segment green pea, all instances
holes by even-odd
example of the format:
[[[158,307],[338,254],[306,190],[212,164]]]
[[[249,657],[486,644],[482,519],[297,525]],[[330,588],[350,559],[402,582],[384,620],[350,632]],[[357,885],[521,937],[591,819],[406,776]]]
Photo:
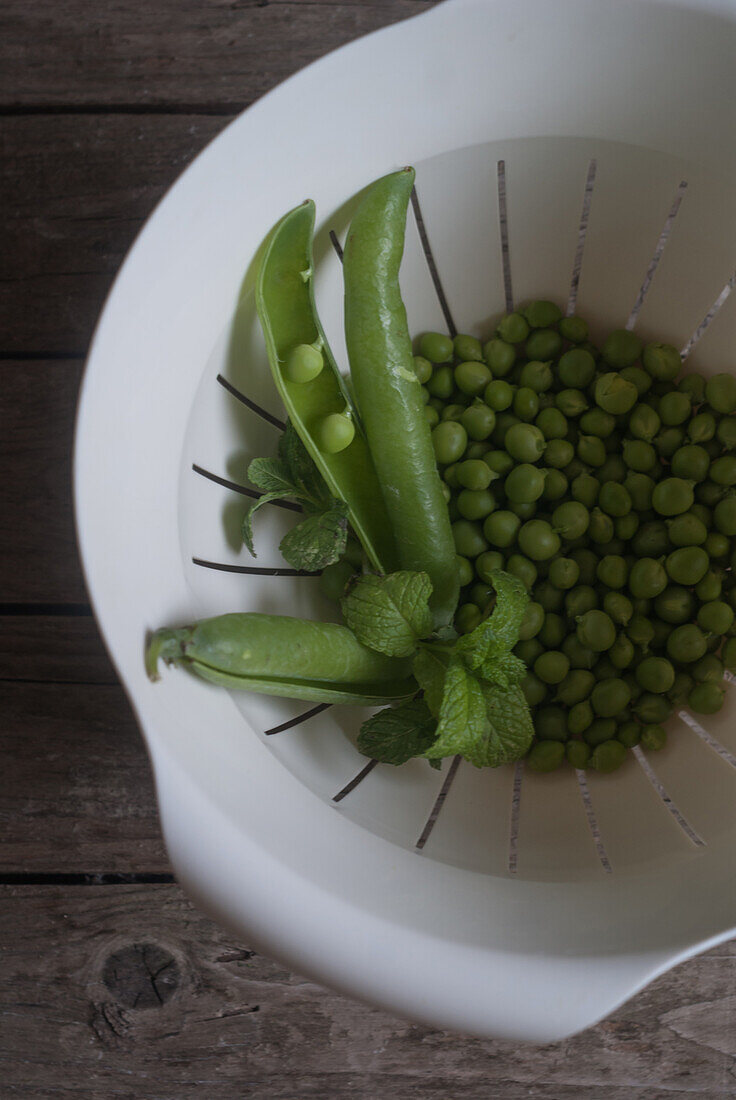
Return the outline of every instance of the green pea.
[[[633,508],[640,513],[650,510],[655,482],[652,478],[645,473],[629,470],[623,483],[631,499]]]
[[[554,380],[552,371],[548,357],[544,357],[545,361],[532,356],[529,361],[522,367],[520,375],[520,386],[529,388],[538,394],[543,393],[551,388]],[[533,333],[527,342],[527,351],[531,342],[539,341],[543,333]],[[554,336],[557,341],[561,340],[555,332]]]
[[[658,557],[669,552],[672,548],[667,527],[663,521],[650,521],[641,525],[637,531],[632,541],[632,549],[635,555],[642,557]]]
[[[502,339],[495,338],[488,341],[483,347],[483,354],[485,361],[495,378],[505,377],[511,370],[516,359],[516,348]]]
[[[506,571],[519,578],[528,590],[531,590],[537,578],[538,572],[536,565],[529,559],[519,554],[512,554],[509,558],[506,564]]]
[[[638,439],[651,443],[659,431],[661,423],[659,414],[650,406],[646,404],[638,404],[633,410],[629,419],[628,429],[631,435]]]
[[[666,732],[663,727],[657,724],[650,724],[644,726],[641,732],[641,743],[642,747],[650,751],[660,751],[666,745]]]
[[[481,361],[483,357],[482,346],[480,340],[470,335],[464,334],[459,334],[454,337],[453,342],[454,356],[461,361]]]
[[[710,477],[716,484],[729,487],[736,484],[736,455],[725,455],[712,462],[709,472]]]
[[[596,684],[591,693],[591,703],[594,711],[599,717],[608,718],[613,718],[629,705],[630,693],[628,686],[621,678],[613,678],[604,680]]]
[[[568,479],[562,471],[554,468],[548,468],[545,473],[545,477],[544,490],[542,495],[544,500],[555,501],[562,499],[567,493],[569,485]]]
[[[675,676],[675,669],[667,659],[654,656],[647,656],[636,666],[635,675],[638,682],[645,691],[660,694],[668,692],[673,687]]]
[[[492,450],[483,454],[482,459],[489,467],[493,473],[503,476],[509,472],[513,468],[514,460],[505,451],[497,450]]]
[[[437,462],[442,465],[446,465],[456,462],[462,457],[467,445],[467,432],[462,425],[454,421],[444,421],[432,430],[432,441]]]
[[[659,403],[659,415],[663,424],[670,426],[677,426],[684,423],[691,415],[691,402],[687,394],[677,391],[673,391],[662,396]]]
[[[470,601],[480,608],[484,614],[494,600],[495,592],[492,586],[476,583],[471,588],[469,594]]]
[[[569,501],[557,506],[552,515],[552,524],[557,533],[566,539],[573,540],[583,535],[588,528],[590,521],[590,513],[584,505],[576,501]]]
[[[623,557],[616,555],[606,555],[598,562],[597,573],[597,578],[602,584],[611,589],[618,589],[623,588],[626,583],[628,571],[627,564]]]
[[[482,459],[486,453],[490,450],[491,445],[486,442],[476,440],[468,443],[465,454],[465,459]]]
[[[327,599],[337,603],[345,593],[345,589],[349,580],[354,576],[356,568],[351,562],[341,560],[326,567],[322,572],[319,579],[319,586],[322,593]]]
[[[620,372],[622,377],[634,384],[640,397],[644,396],[648,392],[652,385],[652,379],[648,373],[639,366],[635,365],[623,368]]]
[[[537,416],[539,409],[539,398],[535,391],[527,387],[519,387],[514,395],[513,410],[515,415],[521,420],[527,422],[531,421]]]
[[[514,648],[514,652],[525,664],[531,668],[537,658],[544,650],[544,648],[536,636],[525,640],[519,641]]]
[[[701,545],[705,542],[708,535],[706,525],[691,512],[687,512],[678,516],[667,524],[669,538],[674,547]]]
[[[485,519],[497,506],[497,502],[492,492],[487,489],[483,490],[475,490],[463,489],[457,497],[457,508],[460,516],[464,519],[472,521]]]
[[[562,312],[556,304],[547,300],[535,300],[527,305],[522,312],[527,321],[532,328],[549,328],[558,323],[562,318]]]
[[[550,328],[543,328],[531,332],[525,343],[525,352],[529,360],[538,361],[549,361],[557,358],[562,348],[563,341],[558,332]]]
[[[557,588],[565,590],[572,588],[578,581],[580,573],[580,568],[578,564],[574,559],[565,557],[560,557],[551,562],[549,569],[549,581]]]
[[[595,360],[589,351],[579,348],[574,348],[566,352],[561,356],[557,365],[557,374],[564,386],[578,390],[582,389],[590,384],[595,374]]]
[[[678,449],[672,456],[671,463],[671,471],[674,476],[690,481],[701,482],[707,477],[710,464],[710,459],[706,450],[701,446],[694,444],[688,444]]]
[[[593,542],[604,545],[610,542],[614,536],[614,529],[613,520],[599,508],[597,506],[591,510],[588,531],[589,537]]]
[[[602,357],[607,364],[616,370],[620,370],[633,365],[640,356],[642,351],[642,341],[633,333],[623,329],[612,332],[605,341],[601,351]]]
[[[627,635],[634,644],[643,647],[648,647],[654,636],[654,628],[650,620],[643,616],[635,614],[627,626],[626,631]]]
[[[719,532],[729,537],[733,538],[736,534],[736,497],[725,497],[716,504],[713,515],[715,524]]]
[[[426,388],[432,396],[446,401],[452,394],[454,390],[454,376],[452,367],[448,366],[441,366],[434,371],[432,376],[426,384]]]
[[[444,406],[441,411],[441,421],[459,421],[466,408],[464,404],[453,402]]]
[[[655,511],[662,515],[671,516],[687,512],[694,502],[693,487],[691,483],[676,477],[669,477],[657,483],[653,492],[652,503]]]
[[[689,397],[694,405],[701,404],[705,398],[705,379],[701,374],[695,373],[683,376],[678,383],[678,389]]]
[[[727,495],[725,488],[710,480],[706,480],[695,486],[695,492],[698,502],[708,507],[713,508]]]
[[[579,416],[588,409],[588,403],[584,394],[578,389],[570,388],[561,391],[555,395],[555,405],[565,416],[573,419]]]
[[[568,430],[568,423],[566,418],[558,408],[552,406],[542,410],[538,415],[535,421],[535,424],[543,434],[546,440],[557,439],[564,439]]]
[[[507,476],[504,483],[504,489],[509,500],[513,502],[530,503],[537,500],[543,493],[545,482],[545,475],[543,471],[527,462],[523,462],[512,470]]]
[[[476,558],[475,563],[475,572],[479,579],[486,584],[490,584],[492,580],[492,574],[496,571],[505,569],[505,561],[504,557],[499,551],[487,550]]]
[[[562,651],[568,658],[571,668],[591,670],[596,663],[597,655],[587,647],[583,645],[579,641],[575,634],[570,634],[564,640],[562,646]]]
[[[623,484],[611,480],[602,485],[598,499],[599,507],[610,516],[619,517],[624,516],[631,510],[632,504],[630,494]]]
[[[736,417],[735,416],[724,417],[719,421],[716,432],[716,437],[718,441],[724,449],[730,451],[736,449]]]
[[[529,707],[535,707],[542,703],[547,696],[547,686],[542,683],[532,672],[527,672],[520,684],[523,693]]]
[[[718,600],[722,592],[722,575],[716,570],[710,569],[698,583],[695,588],[695,593],[699,601],[706,603],[714,600]]]
[[[730,541],[726,536],[718,532],[710,532],[706,538],[703,548],[709,557],[717,560],[725,558],[728,554],[730,549]]]
[[[305,384],[316,378],[322,371],[324,364],[322,353],[317,347],[309,344],[299,344],[288,353],[284,367],[284,373],[287,379],[293,383],[300,384]]]
[[[649,374],[655,379],[661,381],[673,381],[681,371],[682,363],[680,355],[676,348],[670,345],[662,343],[652,343],[645,347],[642,354],[642,364]]]
[[[558,687],[555,698],[566,707],[571,707],[587,699],[595,684],[595,677],[591,671],[583,669],[572,668]]]
[[[591,609],[581,616],[577,624],[576,635],[581,644],[588,647],[596,652],[602,652],[610,648],[616,637],[615,627],[610,617],[605,612],[598,609]]]
[[[543,458],[544,462],[548,467],[559,470],[566,468],[571,460],[574,456],[574,449],[572,444],[566,440],[560,439],[552,439],[547,444],[545,448]]]
[[[724,414],[730,414],[736,411],[736,379],[732,374],[722,373],[713,376],[706,381],[705,394],[707,401],[716,412]]]
[[[642,440],[635,440],[625,439],[623,445],[623,461],[630,470],[646,473],[653,469],[657,461],[657,455],[652,445]]]
[[[701,605],[697,617],[697,625],[707,633],[723,635],[730,629],[734,621],[734,610],[723,601],[715,600]]]
[[[579,423],[579,428],[582,433],[595,436],[601,439],[606,439],[613,433],[616,427],[616,417],[598,407],[596,407],[583,413],[580,418]]]
[[[574,344],[579,344],[587,340],[588,334],[588,325],[583,319],[575,316],[568,316],[561,319],[558,324],[558,330],[563,338]]]
[[[482,394],[492,377],[491,372],[484,363],[473,360],[458,363],[454,370],[454,378],[456,386],[464,394],[473,397]]]
[[[504,379],[498,378],[489,382],[484,391],[484,401],[490,408],[496,412],[500,412],[507,409],[512,405],[514,394],[514,388]]]
[[[495,425],[495,412],[483,403],[475,403],[463,411],[458,420],[466,430],[469,439],[479,442],[486,440],[490,435]]]
[[[564,602],[564,592],[554,587],[549,580],[543,580],[538,583],[534,590],[534,599],[541,604],[546,612],[557,612],[562,609]]]
[[[602,466],[606,458],[606,452],[604,442],[599,438],[592,435],[582,435],[578,438],[576,451],[579,458],[589,466],[598,467]]]
[[[667,571],[659,561],[651,558],[640,558],[632,566],[629,577],[629,590],[634,597],[647,599],[655,597],[666,588],[668,581]]]
[[[672,660],[685,664],[692,664],[705,655],[707,648],[706,638],[698,626],[694,624],[686,624],[678,627],[670,633],[666,643],[667,653]]]
[[[458,463],[456,467],[456,480],[458,485],[466,489],[477,490],[487,489],[493,479],[493,473],[487,464],[480,459],[468,459]]]
[[[596,475],[602,485],[610,481],[620,482],[624,481],[628,471],[620,455],[612,453],[608,453],[604,464],[596,471]]]
[[[625,626],[629,623],[633,615],[633,606],[630,599],[622,593],[617,591],[610,591],[605,594],[603,602],[603,609],[607,613],[614,623]]]
[[[457,631],[461,634],[466,634],[470,633],[477,628],[481,621],[481,611],[477,606],[471,603],[465,603],[458,608],[455,615],[454,624]]]
[[[614,719],[610,717],[598,717],[589,725],[583,733],[583,737],[586,743],[592,747],[598,746],[614,738],[616,733],[616,723]]]
[[[597,499],[600,488],[600,482],[590,474],[581,474],[573,479],[571,486],[571,494],[574,500],[578,501],[591,510]]]
[[[696,444],[706,442],[714,437],[716,429],[716,422],[714,416],[709,412],[701,412],[691,419],[688,426],[687,434],[691,441]]]
[[[694,684],[693,678],[682,670],[678,670],[675,674],[674,684],[667,694],[667,697],[674,706],[679,706],[684,704]]]
[[[566,715],[562,708],[548,705],[540,708],[534,716],[534,729],[536,737],[541,740],[562,741],[567,741],[567,732]]]
[[[720,654],[721,659],[725,668],[730,671],[736,671],[736,638],[731,637],[724,644]]]
[[[620,671],[629,667],[634,659],[635,651],[633,644],[627,636],[623,633],[619,633],[614,643],[607,652],[608,657],[614,668]]]
[[[523,314],[516,312],[512,312],[501,318],[496,327],[496,333],[503,340],[511,344],[518,344],[523,342],[527,337],[529,333],[529,325]]]
[[[558,535],[547,522],[542,520],[533,519],[523,524],[519,531],[518,536],[519,546],[525,555],[535,561],[544,561],[552,557],[558,552],[560,545],[560,540]]]
[[[713,682],[704,682],[696,685],[690,693],[688,700],[688,705],[695,713],[708,715],[716,713],[721,709],[724,699],[724,690]]]
[[[563,618],[554,612],[547,612],[544,623],[538,635],[539,640],[546,649],[553,650],[558,650],[567,634],[567,630]]]
[[[452,530],[456,551],[459,555],[473,559],[488,549],[488,544],[483,534],[480,524],[464,519],[459,519],[452,524]]]
[[[643,693],[636,701],[633,709],[642,722],[649,723],[658,723],[667,720],[672,711],[672,705],[665,696],[651,693]]]
[[[670,585],[655,599],[655,610],[658,617],[665,622],[672,624],[681,624],[691,620],[694,613],[695,602],[692,594],[689,589],[678,585]]]
[[[505,450],[517,461],[524,463],[533,463],[541,457],[545,447],[545,440],[541,430],[530,424],[515,424],[507,430],[504,441]]]
[[[632,748],[639,744],[641,737],[641,731],[643,727],[637,722],[633,720],[627,720],[618,726],[615,739],[627,748]]]
[[[705,575],[709,566],[709,558],[704,548],[697,546],[689,546],[676,549],[668,555],[665,562],[666,572],[676,583],[687,586],[695,586]]]
[[[485,537],[491,545],[501,549],[511,546],[515,541],[521,525],[520,518],[508,510],[499,510],[490,514],[484,523],[483,530]]]
[[[461,555],[456,555],[455,561],[458,579],[460,587],[464,587],[472,582],[474,574],[473,566],[469,559]]]
[[[708,653],[692,666],[692,680],[699,682],[713,682],[719,684],[722,682],[724,674],[724,667],[722,662],[714,654]]]
[[[582,770],[586,768],[589,762],[591,753],[590,747],[584,741],[571,741],[567,743],[565,751],[567,760],[570,765],[577,770]]]
[[[439,414],[436,409],[426,404],[424,411],[426,419],[431,429],[437,426],[439,422]]]
[[[454,350],[452,338],[444,334],[433,332],[427,332],[420,338],[419,347],[420,355],[433,363],[438,364],[446,363],[452,359]]]
[[[537,502],[523,502],[507,500],[508,510],[512,511],[523,523],[528,520],[534,518],[538,507]]]
[[[422,385],[426,384],[432,376],[433,370],[431,362],[427,359],[421,356],[414,356],[414,367],[417,378]]]
[[[339,413],[333,413],[325,417],[317,426],[315,430],[315,439],[319,448],[323,453],[336,454],[346,449],[354,439],[355,433],[355,425],[349,416]]]
[[[626,542],[633,538],[639,526],[639,517],[635,512],[631,511],[625,515],[615,518],[614,523],[615,537]]]
[[[531,771],[541,773],[548,773],[559,767],[565,758],[565,745],[560,741],[538,741],[530,749],[525,759],[526,765]]]

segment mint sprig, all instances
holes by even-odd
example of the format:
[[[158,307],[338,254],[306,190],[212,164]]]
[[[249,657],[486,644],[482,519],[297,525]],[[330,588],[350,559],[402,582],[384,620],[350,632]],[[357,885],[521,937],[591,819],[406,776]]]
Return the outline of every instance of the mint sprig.
[[[341,603],[344,618],[348,626],[363,645],[388,656],[409,657],[415,652],[418,641],[429,636],[433,630],[429,603],[432,587],[429,575],[421,572],[400,571],[386,576],[367,574],[358,578]]]
[[[431,587],[424,574],[400,573],[384,577],[362,577],[342,603],[346,621],[362,643],[380,652],[405,657],[413,654],[413,672],[422,693],[421,739],[416,732],[416,709],[390,708],[364,723],[357,747],[376,759],[392,762],[419,754],[436,766],[443,757],[460,755],[477,767],[495,767],[522,758],[534,738],[531,717],[520,683],[527,668],[512,652],[529,599],[526,589],[517,578],[496,570],[490,577],[497,596],[493,611],[473,632],[460,638],[429,636],[428,603]],[[433,737],[420,752],[417,740],[427,740],[431,728]]]
[[[252,459],[248,469],[248,479],[264,494],[251,504],[242,521],[242,538],[247,549],[255,557],[253,530],[253,519],[257,511],[265,504],[282,499],[293,500],[301,505],[307,517],[290,530],[280,543],[280,553],[292,568],[309,571],[319,571],[339,560],[346,548],[348,531],[348,510],[344,502],[333,497],[296,431],[288,422],[286,428],[279,440],[278,457]]]

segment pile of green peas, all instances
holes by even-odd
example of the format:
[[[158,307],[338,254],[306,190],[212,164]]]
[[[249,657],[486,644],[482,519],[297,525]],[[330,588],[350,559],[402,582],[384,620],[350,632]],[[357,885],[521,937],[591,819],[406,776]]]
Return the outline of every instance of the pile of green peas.
[[[715,714],[723,704],[723,673],[736,667],[736,376],[683,374],[679,351],[664,343],[645,344],[630,330],[614,330],[599,347],[590,342],[587,323],[547,301],[537,301],[501,319],[486,343],[466,334],[424,333],[414,359],[452,524],[462,591],[454,625],[461,634],[474,630],[493,608],[492,572],[500,568],[518,577],[532,594],[515,652],[529,667],[522,687],[533,714],[535,737],[526,762],[535,771],[550,772],[563,763],[604,772],[616,771],[634,745],[660,750],[667,740],[663,724],[676,708],[686,706],[698,714]]]

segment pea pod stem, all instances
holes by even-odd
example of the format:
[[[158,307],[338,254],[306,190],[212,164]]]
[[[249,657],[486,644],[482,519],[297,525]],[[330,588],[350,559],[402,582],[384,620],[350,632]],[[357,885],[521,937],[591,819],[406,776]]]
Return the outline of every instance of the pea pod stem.
[[[313,293],[313,235],[315,208],[313,201],[307,201],[284,216],[270,232],[259,268],[255,292],[256,307],[264,334],[271,372],[290,419],[332,493],[347,504],[350,522],[374,569],[383,574],[398,569],[398,559],[390,519],[382,497],[373,461],[347,386],[337,366],[319,319]],[[324,369],[307,383],[290,381],[283,370],[289,353],[299,344],[311,345],[323,355]],[[355,427],[355,434],[350,444],[335,453],[329,453],[319,445],[321,425],[329,415],[348,413]]]
[[[379,179],[365,194],[353,217],[344,252],[345,310],[346,338],[353,386],[384,501],[392,523],[401,569],[428,572],[433,586],[431,605],[435,627],[449,624],[455,611],[459,591],[455,550],[450,523],[414,365],[406,314],[399,287],[399,268],[403,252],[406,216],[414,180],[414,169],[407,168]]]
[[[362,646],[348,628],[339,625],[257,613],[232,613],[205,620],[183,628],[159,630],[150,638],[146,654],[146,669],[151,680],[158,679],[157,664],[160,659],[185,666],[208,681],[230,688],[316,702],[376,704],[407,697],[417,691],[409,661],[386,657]]]

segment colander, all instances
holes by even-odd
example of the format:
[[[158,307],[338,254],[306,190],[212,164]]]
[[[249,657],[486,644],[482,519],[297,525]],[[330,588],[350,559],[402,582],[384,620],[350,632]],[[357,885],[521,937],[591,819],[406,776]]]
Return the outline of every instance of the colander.
[[[551,1042],[593,1023],[663,970],[736,932],[736,691],[716,717],[696,720],[685,711],[672,718],[668,749],[650,756],[639,750],[611,777],[565,770],[539,777],[517,767],[483,771],[450,759],[439,774],[419,760],[399,768],[369,763],[353,746],[363,711],[223,692],[173,669],[154,687],[144,676],[143,647],[147,629],[243,608],[332,619],[315,580],[286,570],[276,548],[291,516],[276,506],[259,513],[256,561],[243,550],[237,533],[250,490],[244,473],[251,456],[272,453],[283,413],[270,380],[253,305],[253,256],[272,223],[308,195],[318,202],[317,297],[326,331],[344,363],[340,251],[355,194],[373,178],[408,162],[417,168],[417,184],[401,277],[411,328],[487,333],[500,313],[532,297],[551,298],[589,319],[595,336],[622,324],[682,348],[686,365],[708,373],[734,369],[736,226],[736,3],[725,0],[448,0],[423,15],[348,45],[280,86],[229,126],[179,179],[146,226],[121,271],[97,329],[83,384],[77,431],[75,478],[80,543],[90,592],[106,640],[140,721],[153,764],[165,837],[178,878],[197,903],[257,948],[325,984],[427,1024],[481,1034]]]

